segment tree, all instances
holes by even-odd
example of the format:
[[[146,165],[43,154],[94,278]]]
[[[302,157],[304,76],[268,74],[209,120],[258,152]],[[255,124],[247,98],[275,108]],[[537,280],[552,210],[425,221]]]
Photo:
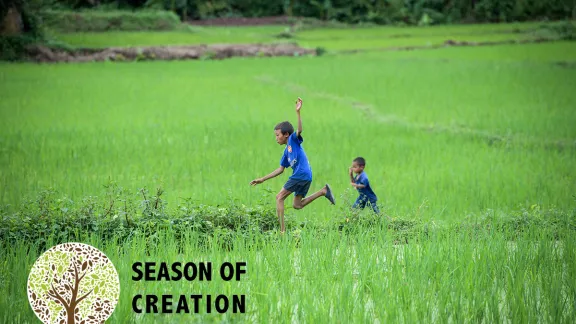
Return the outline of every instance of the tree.
[[[74,324],[96,322],[101,323],[111,315],[119,296],[119,282],[117,273],[109,259],[100,251],[88,245],[77,243],[65,243],[52,248],[43,254],[36,262],[29,276],[28,287],[29,301],[36,315],[45,323],[49,322]]]

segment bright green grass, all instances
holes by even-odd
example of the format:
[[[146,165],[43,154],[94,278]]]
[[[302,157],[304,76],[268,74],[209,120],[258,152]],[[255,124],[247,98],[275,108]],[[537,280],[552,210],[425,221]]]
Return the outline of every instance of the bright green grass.
[[[493,46],[461,47],[452,47],[442,48],[441,50],[431,49],[412,51],[373,51],[364,55],[364,57],[372,57],[376,59],[386,58],[396,60],[438,61],[446,63],[455,61],[476,62],[489,62],[495,66],[499,66],[501,62],[507,65],[518,64],[528,64],[529,66],[533,63],[545,63],[572,62],[576,61],[576,43],[567,41],[559,41],[557,42],[534,44],[509,44]]]
[[[471,35],[462,35],[452,34],[408,37],[389,38],[385,36],[380,37],[351,39],[347,38],[316,40],[308,40],[304,39],[297,42],[304,47],[323,47],[329,50],[335,51],[348,50],[381,49],[399,47],[415,47],[432,46],[444,44],[447,40],[451,40],[461,42],[499,42],[512,40],[515,41],[529,40],[533,38],[529,35],[508,33],[503,33],[499,34]]]
[[[303,97],[304,146],[315,174],[310,194],[330,182],[341,205],[351,203],[357,194],[349,187],[348,168],[353,158],[360,155],[367,159],[367,173],[385,211],[391,215],[446,219],[457,219],[489,209],[501,211],[538,204],[544,207],[571,208],[576,187],[575,115],[574,111],[576,70],[553,65],[560,52],[574,53],[572,44],[557,43],[539,50],[532,46],[508,46],[496,55],[483,49],[458,48],[406,54],[392,53],[310,58],[236,59],[223,61],[151,62],[132,64],[0,65],[0,85],[3,99],[0,103],[0,171],[2,203],[14,204],[50,185],[74,199],[102,193],[102,185],[111,179],[134,191],[141,187],[163,186],[169,203],[174,204],[181,197],[191,197],[208,204],[223,204],[230,195],[248,205],[257,203],[271,189],[267,200],[270,204],[291,171],[256,187],[247,185],[252,179],[266,175],[277,167],[284,147],[276,145],[272,128],[281,120],[296,122],[293,104],[298,95]],[[334,219],[333,209],[323,197],[295,215],[319,221]],[[510,61],[511,57],[527,59],[532,55],[539,58],[549,50],[551,61]],[[493,136],[508,136],[512,141],[506,145],[488,145]],[[568,142],[559,148],[549,143],[561,140]],[[433,125],[434,133],[422,128]]]
[[[241,27],[229,28],[219,27],[201,28],[195,27],[188,30],[165,32],[113,32],[99,33],[95,32],[89,33],[60,33],[53,35],[60,40],[73,46],[98,48],[111,47],[151,46],[160,45],[189,45],[204,44],[227,43],[261,43],[280,42],[273,36],[285,30],[282,26],[263,26],[261,27]]]
[[[76,200],[100,193],[109,178],[135,193],[139,187],[163,185],[172,208],[180,197],[191,197],[207,204],[227,204],[228,194],[247,205],[257,204],[270,188],[266,202],[271,203],[291,171],[254,189],[247,182],[276,168],[283,149],[275,143],[272,128],[280,120],[296,121],[292,103],[297,95],[303,97],[304,146],[315,173],[311,193],[328,181],[335,191],[339,206],[352,202],[356,194],[350,190],[347,169],[354,156],[367,157],[367,172],[387,215],[454,221],[492,209],[498,214],[533,204],[573,211],[576,186],[575,110],[576,69],[557,66],[556,61],[576,61],[575,43],[560,43],[429,50],[409,52],[373,52],[360,55],[212,61],[69,64],[65,65],[1,64],[0,69],[0,201],[12,205],[50,185]],[[571,323],[575,322],[576,242],[571,235],[552,241],[544,229],[534,229],[511,241],[499,232],[433,232],[427,239],[397,246],[385,228],[353,235],[292,229],[285,237],[236,237],[233,251],[214,246],[200,247],[194,236],[180,244],[160,231],[121,246],[96,239],[83,241],[102,249],[117,267],[122,285],[120,302],[110,323],[275,322],[427,322],[518,322]],[[179,315],[138,317],[131,311],[131,298],[137,293],[168,294],[247,294],[247,315]],[[247,261],[249,274],[241,282],[141,283],[131,281],[133,261],[189,261]],[[27,323],[36,321],[24,293],[28,272],[39,253],[33,241],[7,246],[0,241],[0,322]],[[288,210],[291,215],[322,222],[342,217],[323,198],[300,211]],[[508,137],[507,144],[489,144],[493,137]],[[147,247],[145,240],[160,239]]]
[[[472,240],[469,232],[434,235],[416,244],[395,245],[383,230],[343,236],[337,232],[319,233],[302,231],[295,240],[290,236],[276,238],[257,235],[245,238],[236,237],[234,250],[224,250],[211,244],[206,248],[200,246],[194,234],[180,243],[162,231],[155,234],[161,244],[145,243],[150,237],[137,236],[130,242],[121,246],[114,243],[107,244],[93,238],[83,241],[100,249],[110,258],[120,277],[120,300],[109,323],[186,323],[229,322],[284,323],[303,322],[324,323],[343,322],[347,323],[382,322],[406,323],[425,322],[478,322],[493,323],[510,322],[575,323],[576,313],[573,306],[576,300],[576,239],[569,235],[559,241],[551,240],[543,230],[526,232],[514,241],[508,241],[501,232],[477,231]],[[29,270],[41,252],[32,242],[23,242],[9,247],[1,246],[0,286],[4,293],[0,295],[0,320],[6,323],[29,323],[37,320],[28,303],[25,289]],[[138,294],[174,295],[173,301],[181,295],[246,295],[246,314],[217,315],[212,306],[212,314],[206,314],[206,304],[201,301],[201,314],[135,314],[132,310],[132,298]],[[145,282],[132,280],[134,262],[190,262],[212,262],[214,269],[212,281]],[[222,262],[247,262],[247,272],[241,280],[226,282],[220,279],[217,270]]]
[[[317,29],[298,32],[296,39],[300,45],[307,47],[323,47],[327,49],[336,51],[345,50],[419,46],[431,46],[443,44],[446,40],[473,42],[485,42],[520,41],[534,39],[533,31],[540,27],[540,23],[517,23],[513,24],[494,24],[459,26],[401,27],[387,27],[340,29]]]
[[[512,40],[524,40],[533,37],[530,32],[538,27],[537,23],[519,23],[515,24],[495,24],[460,26],[400,27],[388,27],[341,29],[318,29],[299,32],[296,38],[301,46],[312,47],[322,46],[329,50],[364,49],[371,49],[393,47],[420,46],[429,46],[441,44],[447,40],[477,42],[494,42]]]
[[[299,71],[286,71],[283,77],[285,84],[292,83],[306,89],[306,95],[320,97],[328,101],[345,103],[369,110],[376,118],[417,126],[439,125],[469,128],[495,135],[510,135],[535,142],[540,142],[576,139],[576,116],[573,109],[568,108],[576,99],[572,89],[576,88],[575,69],[558,66],[554,61],[576,61],[576,43],[557,43],[553,44],[516,45],[390,53],[386,52],[368,57],[347,56],[326,58],[322,64],[307,67],[307,77],[296,80]],[[535,63],[547,58],[549,62]],[[345,78],[347,82],[332,81]],[[356,64],[360,58],[364,64]],[[412,90],[412,96],[407,95]]]
[[[347,28],[317,29],[305,30],[297,33],[303,39],[317,40],[330,39],[350,39],[369,38],[388,37],[392,38],[413,37],[433,36],[456,35],[465,35],[496,34],[503,33],[507,34],[514,33],[525,33],[533,30],[539,27],[542,23],[531,23],[484,24],[472,25],[440,25],[425,27],[418,27],[414,26],[404,27],[387,26],[363,28]]]
[[[366,49],[405,46],[425,46],[441,44],[448,39],[460,41],[480,42],[514,40],[522,40],[531,38],[530,31],[538,27],[539,23],[519,23],[517,24],[496,24],[461,26],[434,26],[425,28],[417,27],[385,27],[330,29],[318,29],[299,31],[293,39],[279,39],[274,37],[283,31],[288,27],[280,26],[239,27],[191,27],[185,30],[170,32],[118,32],[96,33],[65,33],[53,35],[59,39],[73,46],[85,47],[134,46],[173,45],[227,43],[267,43],[287,41],[294,41],[305,47],[324,47],[329,50]]]

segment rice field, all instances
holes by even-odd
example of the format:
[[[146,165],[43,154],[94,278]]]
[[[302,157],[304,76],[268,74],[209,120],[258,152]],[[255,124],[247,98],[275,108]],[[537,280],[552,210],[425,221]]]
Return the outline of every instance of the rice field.
[[[412,27],[386,27],[328,28],[306,28],[302,30],[295,28],[291,38],[282,38],[277,36],[291,30],[289,26],[275,26],[213,27],[185,26],[176,31],[156,32],[117,32],[113,31],[104,33],[93,32],[89,33],[62,33],[54,32],[52,36],[72,46],[99,48],[114,46],[124,47],[139,46],[210,44],[219,43],[223,44],[232,43],[268,43],[295,42],[304,47],[313,48],[322,47],[330,51],[379,49],[390,47],[439,45],[448,40],[474,42],[490,42],[531,40],[540,35],[537,31],[542,24],[538,23],[518,23],[516,24],[489,25],[445,26],[432,26],[424,28]]]
[[[152,237],[141,234],[122,244],[86,232],[85,242],[105,251],[118,270],[122,287],[120,301],[109,323],[252,322],[394,322],[486,323],[517,322],[571,323],[576,320],[576,271],[574,227],[559,224],[555,231],[534,227],[511,236],[494,228],[457,230],[450,225],[488,216],[503,217],[525,210],[562,213],[568,224],[575,224],[576,164],[576,44],[568,41],[538,44],[460,47],[413,51],[378,51],[349,55],[288,58],[238,58],[220,61],[56,64],[0,64],[0,197],[3,215],[18,215],[21,205],[48,187],[77,203],[89,195],[105,205],[102,189],[111,180],[133,193],[142,188],[163,188],[167,207],[175,209],[185,198],[210,206],[226,206],[231,198],[246,206],[275,206],[274,198],[292,171],[252,188],[249,182],[276,169],[284,148],[275,143],[273,128],[280,121],[296,122],[294,100],[301,96],[304,146],[314,172],[311,194],[329,182],[336,195],[336,207],[323,198],[300,210],[291,209],[291,198],[287,198],[287,217],[317,225],[310,228],[288,227],[288,235],[254,233],[232,236],[233,250],[218,245],[218,234],[209,243],[201,243],[192,228],[182,240],[168,230],[159,230]],[[311,47],[322,46],[336,50],[352,47],[351,37],[365,49],[407,45],[403,42],[431,43],[460,35],[467,37],[505,37],[522,26],[501,25],[482,35],[477,27],[406,29],[415,36],[373,38],[347,30],[303,31],[296,36]],[[22,242],[0,245],[0,320],[9,323],[28,323],[36,320],[26,298],[25,285],[29,269],[43,249],[34,242]],[[132,264],[137,261],[169,262],[202,261],[248,262],[247,276],[239,282],[132,282]],[[246,314],[138,315],[132,309],[132,296],[145,292],[157,294],[246,294]],[[383,225],[350,232],[332,231],[328,225],[343,219],[356,196],[349,183],[348,168],[357,155],[367,159],[366,171],[384,212]],[[386,226],[387,219],[418,219],[436,229],[406,244],[397,241]],[[79,46],[101,44],[106,38],[70,36],[66,41]],[[108,38],[110,45],[119,45],[127,34]],[[269,35],[271,26],[253,32]]]
[[[164,186],[167,200],[175,203],[181,196],[216,204],[229,194],[251,205],[269,190],[278,191],[286,177],[277,177],[256,188],[247,183],[276,169],[283,150],[274,141],[272,128],[283,119],[296,122],[293,101],[298,95],[304,99],[303,115],[305,147],[314,171],[313,191],[329,182],[340,195],[351,191],[346,170],[357,155],[367,158],[367,172],[378,196],[391,215],[406,215],[425,202],[424,217],[455,219],[487,209],[506,210],[536,204],[546,207],[570,208],[575,190],[574,147],[574,69],[556,65],[554,61],[486,60],[485,48],[456,48],[423,52],[420,57],[393,53],[311,58],[239,59],[203,62],[161,62],[133,64],[2,65],[3,100],[1,104],[2,172],[2,202],[12,205],[48,186],[74,198],[98,194],[109,178],[130,189]],[[574,45],[570,42],[538,45],[498,47],[491,49],[507,58],[521,55],[538,57],[541,53],[525,50],[545,45],[552,56],[569,56]],[[314,203],[312,218],[330,219],[332,209],[328,204]],[[444,58],[426,58],[443,52]]]
[[[295,322],[391,322],[406,323],[423,322],[458,323],[481,322],[491,323],[539,321],[549,323],[574,323],[576,243],[573,235],[560,242],[551,241],[544,230],[533,231],[511,242],[500,233],[488,231],[477,233],[472,241],[469,233],[437,235],[417,244],[397,245],[382,231],[373,230],[344,236],[336,232],[320,234],[303,231],[298,239],[263,237],[259,235],[236,239],[234,250],[227,251],[214,247],[200,248],[193,233],[182,242],[178,242],[168,233],[159,233],[159,244],[151,247],[145,237],[136,237],[127,245],[104,244],[97,237],[84,241],[102,250],[114,263],[121,281],[120,300],[109,322],[116,323]],[[216,269],[212,281],[134,281],[132,264],[136,262],[202,262],[211,261],[215,266],[224,262],[247,262],[247,273],[238,281],[224,281],[219,278]],[[8,253],[0,252],[5,264],[2,275],[11,277],[2,289],[10,294],[0,294],[0,303],[6,311],[0,318],[7,323],[22,323],[35,321],[22,288],[28,278],[24,269],[35,261],[35,256],[26,253],[28,247],[35,249],[34,244],[21,243]],[[139,294],[172,295],[173,311],[180,295],[225,296],[246,295],[246,313],[217,314],[212,304],[212,313],[207,313],[206,297],[199,304],[200,313],[135,314],[131,301]],[[137,307],[142,310],[146,304],[139,299]]]

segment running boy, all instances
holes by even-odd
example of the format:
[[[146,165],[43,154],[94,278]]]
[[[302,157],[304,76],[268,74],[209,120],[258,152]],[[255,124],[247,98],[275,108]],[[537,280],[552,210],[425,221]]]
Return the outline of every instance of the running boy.
[[[377,206],[377,197],[373,191],[371,187],[367,176],[364,171],[365,165],[365,159],[361,157],[357,157],[357,158],[353,160],[352,166],[349,170],[349,173],[351,181],[351,185],[357,189],[359,193],[359,196],[352,207],[355,208],[364,209],[367,203],[371,203],[370,204],[373,210],[377,214],[379,214],[379,210]],[[358,174],[354,177],[354,173]]]
[[[294,209],[302,209],[313,201],[321,196],[325,196],[332,204],[336,204],[329,185],[327,184],[319,191],[306,198],[312,179],[312,172],[306,155],[301,145],[303,139],[301,135],[302,131],[302,123],[300,113],[302,105],[302,101],[299,97],[296,103],[296,111],[298,119],[298,127],[295,133],[291,123],[287,121],[277,124],[274,129],[277,143],[281,145],[287,145],[280,161],[280,167],[268,175],[251,181],[249,185],[255,185],[260,184],[283,173],[285,168],[292,167],[293,173],[277,195],[276,200],[277,212],[281,228],[281,232],[285,232],[284,217],[284,201],[290,194],[295,193],[293,204]]]

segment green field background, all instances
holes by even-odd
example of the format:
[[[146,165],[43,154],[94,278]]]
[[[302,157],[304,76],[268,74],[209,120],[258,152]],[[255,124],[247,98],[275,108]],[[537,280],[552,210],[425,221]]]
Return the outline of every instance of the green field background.
[[[285,236],[273,231],[236,232],[217,229],[207,236],[192,229],[179,234],[170,229],[148,231],[137,229],[122,243],[99,232],[82,233],[85,242],[102,250],[115,265],[121,280],[121,297],[110,323],[304,322],[485,323],[517,322],[574,323],[576,294],[575,215],[576,172],[576,43],[567,41],[526,44],[393,50],[389,47],[438,45],[457,36],[469,41],[530,39],[534,23],[456,27],[368,29],[360,31],[329,29],[298,32],[293,40],[304,46],[325,48],[326,55],[314,57],[238,58],[219,60],[48,64],[0,63],[0,199],[3,215],[11,221],[32,210],[36,197],[49,187],[57,191],[56,199],[70,198],[77,208],[88,196],[106,209],[105,185],[114,182],[136,197],[144,186],[152,192],[162,187],[170,215],[188,198],[198,205],[230,207],[234,202],[249,207],[275,208],[275,196],[292,171],[252,188],[248,183],[277,169],[284,147],[275,142],[273,127],[286,119],[296,124],[295,98],[302,97],[303,145],[313,170],[312,194],[329,182],[336,196],[336,207],[323,198],[300,210],[291,209],[292,198],[287,198],[287,217],[312,227],[289,226]],[[276,42],[280,27],[234,29],[196,28],[194,32],[71,34],[58,36],[75,47],[90,47],[234,42]],[[30,268],[46,247],[57,243],[47,236],[42,243],[14,237],[0,245],[0,321],[7,323],[36,323],[24,290]],[[247,314],[137,315],[131,310],[131,297],[137,294],[247,294]],[[132,263],[138,261],[173,262],[174,261],[248,262],[248,274],[241,282],[132,282]],[[367,159],[366,171],[384,213],[377,224],[339,232],[330,225],[344,220],[358,193],[350,186],[348,167],[357,155]],[[500,218],[512,219],[501,228]]]
[[[340,205],[354,200],[346,170],[357,155],[367,158],[366,172],[380,200],[390,214],[408,215],[425,202],[428,217],[457,219],[469,212],[479,212],[488,208],[504,210],[536,204],[566,208],[573,203],[576,154],[574,148],[576,116],[571,105],[576,100],[574,70],[554,63],[570,58],[575,46],[571,43],[435,50],[407,53],[366,54],[336,57],[270,58],[199,62],[147,62],[135,64],[100,63],[57,65],[0,65],[3,98],[1,102],[2,174],[2,201],[12,205],[48,186],[74,199],[99,193],[109,179],[128,189],[164,187],[168,201],[177,202],[180,197],[190,197],[208,204],[223,204],[229,196],[254,205],[265,193],[273,204],[273,194],[280,190],[290,171],[255,188],[248,185],[251,180],[269,173],[278,166],[283,148],[274,142],[273,126],[285,119],[295,123],[294,98],[303,97],[304,146],[314,171],[313,192],[329,182],[334,188]],[[316,203],[299,214],[330,219],[332,207],[326,201]]]

